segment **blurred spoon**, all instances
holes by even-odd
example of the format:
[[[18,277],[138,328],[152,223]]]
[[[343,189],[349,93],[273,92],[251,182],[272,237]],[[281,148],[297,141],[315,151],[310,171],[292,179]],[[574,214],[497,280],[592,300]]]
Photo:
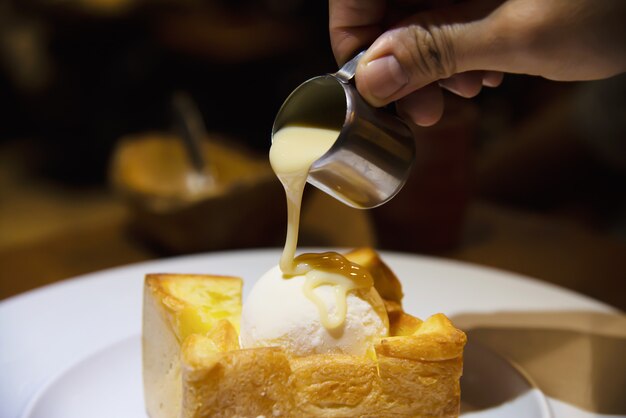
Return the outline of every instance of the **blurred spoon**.
[[[182,140],[186,153],[188,159],[193,170],[188,177],[188,187],[193,191],[199,191],[215,184],[215,179],[211,165],[207,159],[201,143],[208,138],[207,132],[201,115],[196,105],[191,97],[188,93],[182,91],[178,91],[173,94],[172,103],[173,129],[178,137]]]

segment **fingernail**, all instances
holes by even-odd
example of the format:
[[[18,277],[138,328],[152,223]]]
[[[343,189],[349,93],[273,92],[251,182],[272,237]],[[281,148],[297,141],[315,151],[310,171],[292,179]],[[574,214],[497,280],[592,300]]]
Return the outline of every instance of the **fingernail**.
[[[450,78],[439,81],[439,86],[457,95],[462,96],[464,96],[463,95],[460,90],[459,90],[457,81],[453,78]]]
[[[502,81],[502,77],[501,73],[494,72],[490,71],[486,71],[483,77],[482,84],[485,86],[494,88],[499,86],[500,85]]]
[[[367,87],[370,93],[376,98],[382,100],[386,99],[396,93],[408,83],[408,76],[402,68],[400,64],[394,56],[391,55],[376,59],[366,64],[361,75],[366,81]]]

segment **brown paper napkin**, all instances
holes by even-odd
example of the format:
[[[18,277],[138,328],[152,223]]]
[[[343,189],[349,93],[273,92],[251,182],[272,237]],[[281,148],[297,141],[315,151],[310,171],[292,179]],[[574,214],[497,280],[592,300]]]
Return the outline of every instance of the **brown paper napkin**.
[[[522,367],[546,395],[585,410],[605,414],[626,414],[626,315],[619,313],[609,313],[570,311],[566,312],[498,312],[491,314],[461,314],[452,318],[455,325],[467,331],[469,340],[489,347]]]

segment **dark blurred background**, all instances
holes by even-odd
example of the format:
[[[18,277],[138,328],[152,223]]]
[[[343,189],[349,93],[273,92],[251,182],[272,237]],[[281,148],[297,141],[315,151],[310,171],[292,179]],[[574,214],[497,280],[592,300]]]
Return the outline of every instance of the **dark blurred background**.
[[[0,291],[0,298],[78,274],[126,263],[188,252],[263,246],[281,246],[284,232],[284,201],[279,198],[264,203],[262,216],[252,217],[256,224],[275,213],[279,226],[246,237],[247,225],[239,225],[233,234],[242,240],[219,240],[208,226],[199,239],[188,239],[202,222],[218,222],[247,205],[236,199],[216,208],[197,199],[164,212],[144,205],[112,185],[112,163],[125,137],[173,133],[172,98],[175,92],[186,91],[198,108],[210,137],[264,164],[273,119],[284,98],[303,80],[336,69],[327,36],[327,2],[297,0],[173,1],[107,0],[5,0],[0,3]],[[435,127],[416,130],[420,156],[408,185],[392,203],[370,212],[352,211],[314,191],[306,198],[301,245],[357,246],[361,245],[447,257],[512,270],[579,291],[624,309],[626,304],[626,77],[583,83],[558,83],[533,77],[509,75],[498,89],[487,89],[472,101],[448,96],[445,119]]]

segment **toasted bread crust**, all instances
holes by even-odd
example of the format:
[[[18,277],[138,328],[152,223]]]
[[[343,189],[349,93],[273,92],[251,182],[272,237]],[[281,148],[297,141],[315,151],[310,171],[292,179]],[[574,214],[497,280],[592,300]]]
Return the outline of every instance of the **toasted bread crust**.
[[[371,248],[363,247],[348,252],[344,255],[347,259],[369,270],[374,280],[374,286],[380,295],[385,300],[395,302],[401,306],[403,295],[401,283],[393,272],[381,258],[376,251]]]
[[[344,418],[361,416],[384,417],[458,417],[460,401],[459,379],[462,372],[462,352],[459,348],[465,335],[453,328],[447,328],[449,321],[440,313],[424,322],[425,333],[418,330],[411,336],[384,338],[376,348],[376,358],[338,354],[321,354],[298,357],[291,356],[280,347],[260,348],[220,352],[215,349],[207,355],[207,347],[217,347],[201,342],[211,338],[192,335],[184,342],[182,367],[184,418],[269,416],[294,417],[321,417]]]

